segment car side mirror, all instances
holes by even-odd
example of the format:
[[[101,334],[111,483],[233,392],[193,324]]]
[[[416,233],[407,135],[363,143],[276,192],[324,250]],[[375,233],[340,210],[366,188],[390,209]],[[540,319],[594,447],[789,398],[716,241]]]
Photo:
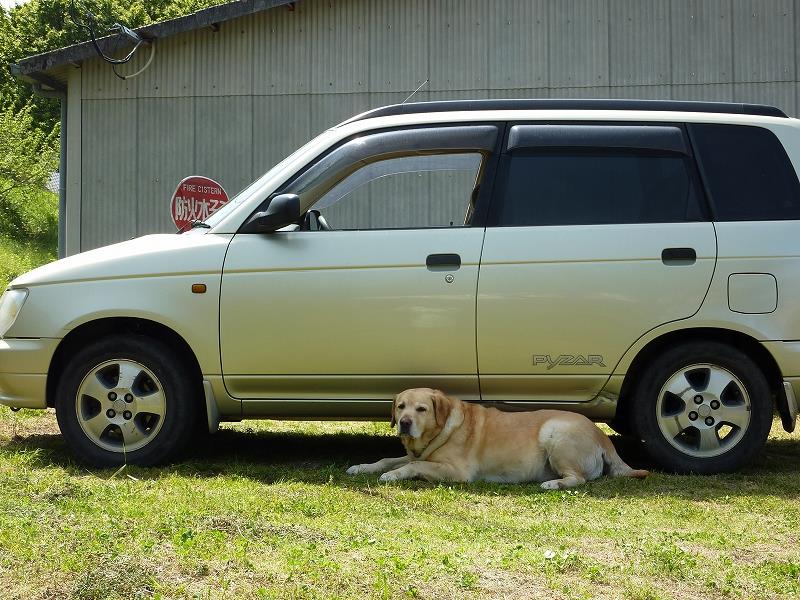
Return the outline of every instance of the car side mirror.
[[[241,230],[245,233],[271,233],[283,227],[299,220],[301,216],[300,203],[299,195],[293,194],[281,194],[274,197],[270,202],[266,210],[254,214]]]

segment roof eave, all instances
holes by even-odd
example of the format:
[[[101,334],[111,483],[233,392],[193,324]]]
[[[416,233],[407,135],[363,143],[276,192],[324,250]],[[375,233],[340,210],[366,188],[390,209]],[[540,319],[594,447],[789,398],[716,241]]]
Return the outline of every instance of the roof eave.
[[[135,30],[142,38],[151,40],[163,38],[206,27],[280,6],[294,4],[294,0],[236,0],[236,1],[207,8],[188,15],[169,20],[140,27]],[[46,72],[54,68],[71,63],[78,63],[97,56],[91,40],[60,49],[22,59],[11,69],[14,76],[31,79],[33,74]],[[130,46],[130,40],[123,35],[113,35],[98,39],[98,43],[103,52],[109,54]]]
[[[67,89],[66,84],[46,74],[39,72],[23,73],[19,65],[20,64],[13,63],[9,65],[9,70],[12,75],[32,84],[39,84],[57,92],[65,93]]]

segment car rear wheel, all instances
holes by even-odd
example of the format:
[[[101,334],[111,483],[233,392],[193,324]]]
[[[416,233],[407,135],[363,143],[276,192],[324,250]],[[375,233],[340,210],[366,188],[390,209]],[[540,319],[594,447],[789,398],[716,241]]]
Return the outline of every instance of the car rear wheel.
[[[677,472],[709,474],[734,471],[756,457],[763,447],[771,426],[773,408],[769,386],[761,370],[746,354],[735,348],[719,342],[693,342],[674,347],[665,352],[650,364],[639,381],[634,398],[633,424],[652,458],[665,469]]]
[[[79,459],[91,465],[101,467],[124,464],[151,465],[167,461],[186,446],[190,439],[198,417],[196,384],[189,379],[191,371],[163,342],[142,336],[122,335],[118,338],[106,338],[86,347],[75,354],[65,367],[55,394],[56,413],[60,428],[69,445]]]

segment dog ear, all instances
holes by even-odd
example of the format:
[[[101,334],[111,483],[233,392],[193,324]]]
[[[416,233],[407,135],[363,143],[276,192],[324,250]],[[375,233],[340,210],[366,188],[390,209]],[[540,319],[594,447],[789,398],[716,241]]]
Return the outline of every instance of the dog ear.
[[[394,397],[394,398],[391,409],[390,426],[391,427],[395,427],[396,423],[396,408],[399,396],[399,394]]]
[[[452,408],[452,400],[440,390],[434,390],[431,398],[433,405],[435,419],[438,426],[443,427],[450,415]]]

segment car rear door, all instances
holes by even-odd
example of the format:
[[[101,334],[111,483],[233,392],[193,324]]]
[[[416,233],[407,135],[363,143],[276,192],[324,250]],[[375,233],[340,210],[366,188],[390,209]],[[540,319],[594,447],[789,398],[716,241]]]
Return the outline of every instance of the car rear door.
[[[482,253],[477,300],[478,361],[482,398],[491,401],[588,401],[598,394],[626,350],[645,332],[665,322],[691,317],[700,307],[710,284],[716,259],[715,231],[705,212],[702,192],[684,127],[676,124],[627,124],[511,124],[506,137]]]

